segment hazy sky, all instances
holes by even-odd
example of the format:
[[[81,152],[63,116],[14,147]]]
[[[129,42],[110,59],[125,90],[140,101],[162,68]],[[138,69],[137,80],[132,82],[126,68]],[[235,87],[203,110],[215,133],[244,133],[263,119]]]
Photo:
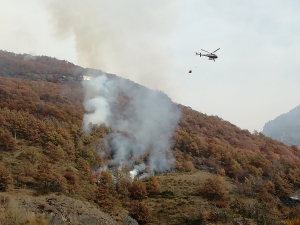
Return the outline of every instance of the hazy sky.
[[[161,90],[170,96],[173,101],[190,107],[200,112],[210,115],[216,115],[244,129],[261,131],[265,123],[283,113],[287,112],[300,104],[300,0],[259,0],[247,1],[217,0],[213,1],[191,0],[184,1],[174,0],[128,0],[124,1],[102,0],[26,0],[0,0],[0,49],[17,53],[28,53],[34,55],[45,55],[69,61],[84,67],[92,67],[127,78],[153,89]],[[220,48],[216,62],[210,61],[204,57],[195,56],[195,51],[202,49],[210,51]],[[187,73],[191,68],[194,73]]]

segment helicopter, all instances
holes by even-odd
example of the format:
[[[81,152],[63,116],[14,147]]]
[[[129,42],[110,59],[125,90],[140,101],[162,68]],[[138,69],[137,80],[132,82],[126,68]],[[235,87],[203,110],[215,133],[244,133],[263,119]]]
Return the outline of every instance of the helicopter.
[[[215,63],[215,59],[219,57],[215,54],[213,54],[221,48],[218,48],[218,49],[212,52],[211,53],[205,50],[201,49],[203,51],[209,53],[207,54],[201,54],[201,52],[196,52],[196,55],[199,55],[201,57],[202,56],[206,56],[210,59],[208,60],[214,60]]]

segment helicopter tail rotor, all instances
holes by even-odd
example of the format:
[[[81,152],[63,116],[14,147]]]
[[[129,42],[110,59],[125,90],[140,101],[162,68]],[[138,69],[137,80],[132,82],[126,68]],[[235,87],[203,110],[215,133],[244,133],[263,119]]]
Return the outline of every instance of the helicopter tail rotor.
[[[198,54],[201,58],[201,52],[195,52],[197,57]]]

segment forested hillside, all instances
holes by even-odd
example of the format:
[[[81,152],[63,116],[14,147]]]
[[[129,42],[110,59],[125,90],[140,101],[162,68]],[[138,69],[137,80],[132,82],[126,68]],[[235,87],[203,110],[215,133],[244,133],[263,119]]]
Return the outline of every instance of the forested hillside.
[[[145,178],[132,180],[129,166],[108,165],[107,169],[100,170],[112,157],[108,154],[101,154],[107,147],[104,137],[112,132],[112,128],[105,125],[92,125],[90,134],[84,134],[81,128],[84,111],[82,77],[88,74],[103,74],[102,71],[81,68],[70,63],[45,56],[35,57],[0,51],[0,192],[0,210],[0,220],[8,220],[10,213],[5,196],[15,190],[30,190],[40,196],[53,193],[58,193],[73,198],[89,202],[112,216],[114,220],[121,224],[126,224],[122,218],[129,215],[141,224],[196,224],[207,223],[270,224],[298,224],[300,216],[299,193],[300,189],[300,149],[295,146],[287,146],[260,133],[251,133],[215,116],[209,116],[180,105],[181,117],[172,137],[172,153],[176,157],[167,174],[153,174]],[[119,95],[113,113],[119,113],[130,100],[127,96]],[[107,73],[109,79],[119,79],[132,85],[132,82]],[[149,152],[139,159],[147,165]],[[144,87],[134,84],[134,88],[139,89]],[[122,135],[129,135],[121,130],[117,130]],[[45,213],[42,207],[38,213]],[[152,169],[146,166],[145,171]]]

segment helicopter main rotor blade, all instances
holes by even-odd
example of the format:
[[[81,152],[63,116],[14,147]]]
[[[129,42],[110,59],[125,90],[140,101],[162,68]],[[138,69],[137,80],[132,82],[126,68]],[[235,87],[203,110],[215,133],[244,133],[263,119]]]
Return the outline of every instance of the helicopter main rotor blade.
[[[219,47],[218,49],[211,53],[214,53],[220,49]]]
[[[210,54],[211,54],[211,53],[205,50],[201,49],[201,50]]]

